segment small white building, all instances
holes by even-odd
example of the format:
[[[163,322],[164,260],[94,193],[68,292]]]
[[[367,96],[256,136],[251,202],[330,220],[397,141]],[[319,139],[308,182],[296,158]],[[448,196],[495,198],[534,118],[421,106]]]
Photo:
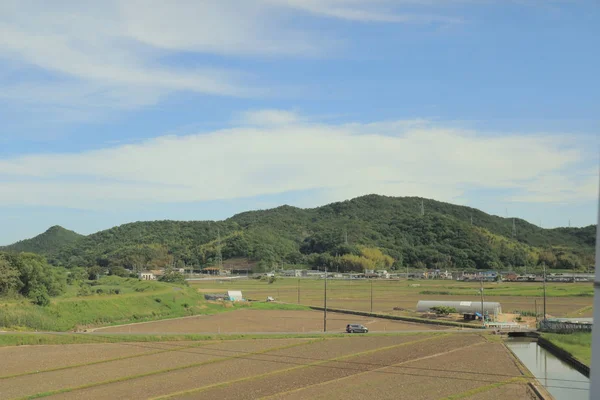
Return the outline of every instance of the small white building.
[[[389,279],[390,277],[390,275],[388,271],[384,270],[379,270],[375,272],[380,278]]]
[[[244,301],[243,296],[241,291],[228,291],[227,294],[229,298],[230,301]]]
[[[141,271],[138,276],[140,280],[156,280],[156,277],[152,272],[148,271]]]

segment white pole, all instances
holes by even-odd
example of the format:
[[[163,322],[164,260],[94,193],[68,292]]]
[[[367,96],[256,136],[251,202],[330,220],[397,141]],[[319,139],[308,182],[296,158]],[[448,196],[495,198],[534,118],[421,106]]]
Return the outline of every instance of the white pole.
[[[595,267],[596,265],[594,288],[594,320],[595,324],[593,327],[592,350],[591,374],[590,377],[591,379],[590,400],[596,399],[600,397],[600,329],[598,325],[600,322],[600,230],[598,226],[600,226],[600,195],[599,193],[598,216],[598,221],[596,236],[596,254]]]

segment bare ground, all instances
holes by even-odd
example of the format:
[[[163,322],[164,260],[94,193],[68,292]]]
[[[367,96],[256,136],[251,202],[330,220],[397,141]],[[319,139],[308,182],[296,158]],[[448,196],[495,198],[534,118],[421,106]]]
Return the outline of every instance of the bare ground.
[[[172,320],[166,320],[122,326],[109,327],[96,330],[96,332],[125,333],[246,333],[259,332],[323,332],[323,312],[313,311],[260,310],[244,309],[215,315],[208,315]],[[327,332],[344,332],[347,324],[352,323],[359,323],[368,327],[371,332],[431,330],[447,329],[446,327],[350,315],[328,312],[327,317]]]

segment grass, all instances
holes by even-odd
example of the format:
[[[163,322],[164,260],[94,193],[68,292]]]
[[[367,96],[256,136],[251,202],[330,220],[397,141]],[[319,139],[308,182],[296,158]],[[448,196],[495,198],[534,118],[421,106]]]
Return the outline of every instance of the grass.
[[[95,295],[78,297],[72,287],[66,292],[71,294],[54,299],[48,307],[37,306],[26,300],[8,300],[0,304],[0,328],[16,331],[29,330],[61,332],[87,329],[86,328],[157,320],[203,314],[211,314],[248,307],[260,309],[309,309],[303,306],[272,303],[229,303],[207,302],[203,295],[194,288],[159,282],[145,281],[130,278],[104,277],[92,289],[102,288],[104,292],[117,288],[122,292],[117,295]]]
[[[552,343],[568,352],[580,361],[588,366],[591,364],[591,355],[592,335],[591,333],[579,332],[580,333],[565,334],[547,333],[543,333],[542,337],[548,340]]]
[[[231,288],[244,291],[244,295],[249,298],[263,299],[267,296],[283,299],[287,302],[296,302],[299,290],[301,301],[318,297],[322,298],[324,282],[320,279],[279,278],[272,284],[263,281],[252,279],[229,282],[222,281],[190,282],[193,287],[205,289],[213,289],[217,292],[223,292]],[[399,295],[415,295],[426,294],[449,295],[477,296],[480,286],[480,282],[465,282],[442,280],[378,280],[373,283],[374,294],[384,294],[391,291]],[[542,283],[517,282],[519,283],[504,282],[496,283],[487,281],[484,285],[484,292],[486,296],[524,296],[539,297],[543,295]],[[334,295],[341,293],[359,298],[366,298],[370,296],[370,280],[328,280],[328,292]],[[593,296],[593,285],[589,283],[547,283],[547,297],[584,297]],[[420,285],[415,287],[409,285]]]

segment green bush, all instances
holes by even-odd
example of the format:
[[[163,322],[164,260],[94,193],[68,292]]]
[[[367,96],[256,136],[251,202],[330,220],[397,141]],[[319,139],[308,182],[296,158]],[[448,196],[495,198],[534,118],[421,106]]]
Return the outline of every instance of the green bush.
[[[50,303],[50,298],[48,294],[47,289],[43,286],[39,286],[41,287],[37,287],[31,291],[29,296],[32,300],[33,303],[40,306],[48,306]]]
[[[451,313],[457,313],[457,311],[454,307],[442,306],[434,306],[436,307],[431,307],[430,310],[435,312],[438,315],[448,315]]]

